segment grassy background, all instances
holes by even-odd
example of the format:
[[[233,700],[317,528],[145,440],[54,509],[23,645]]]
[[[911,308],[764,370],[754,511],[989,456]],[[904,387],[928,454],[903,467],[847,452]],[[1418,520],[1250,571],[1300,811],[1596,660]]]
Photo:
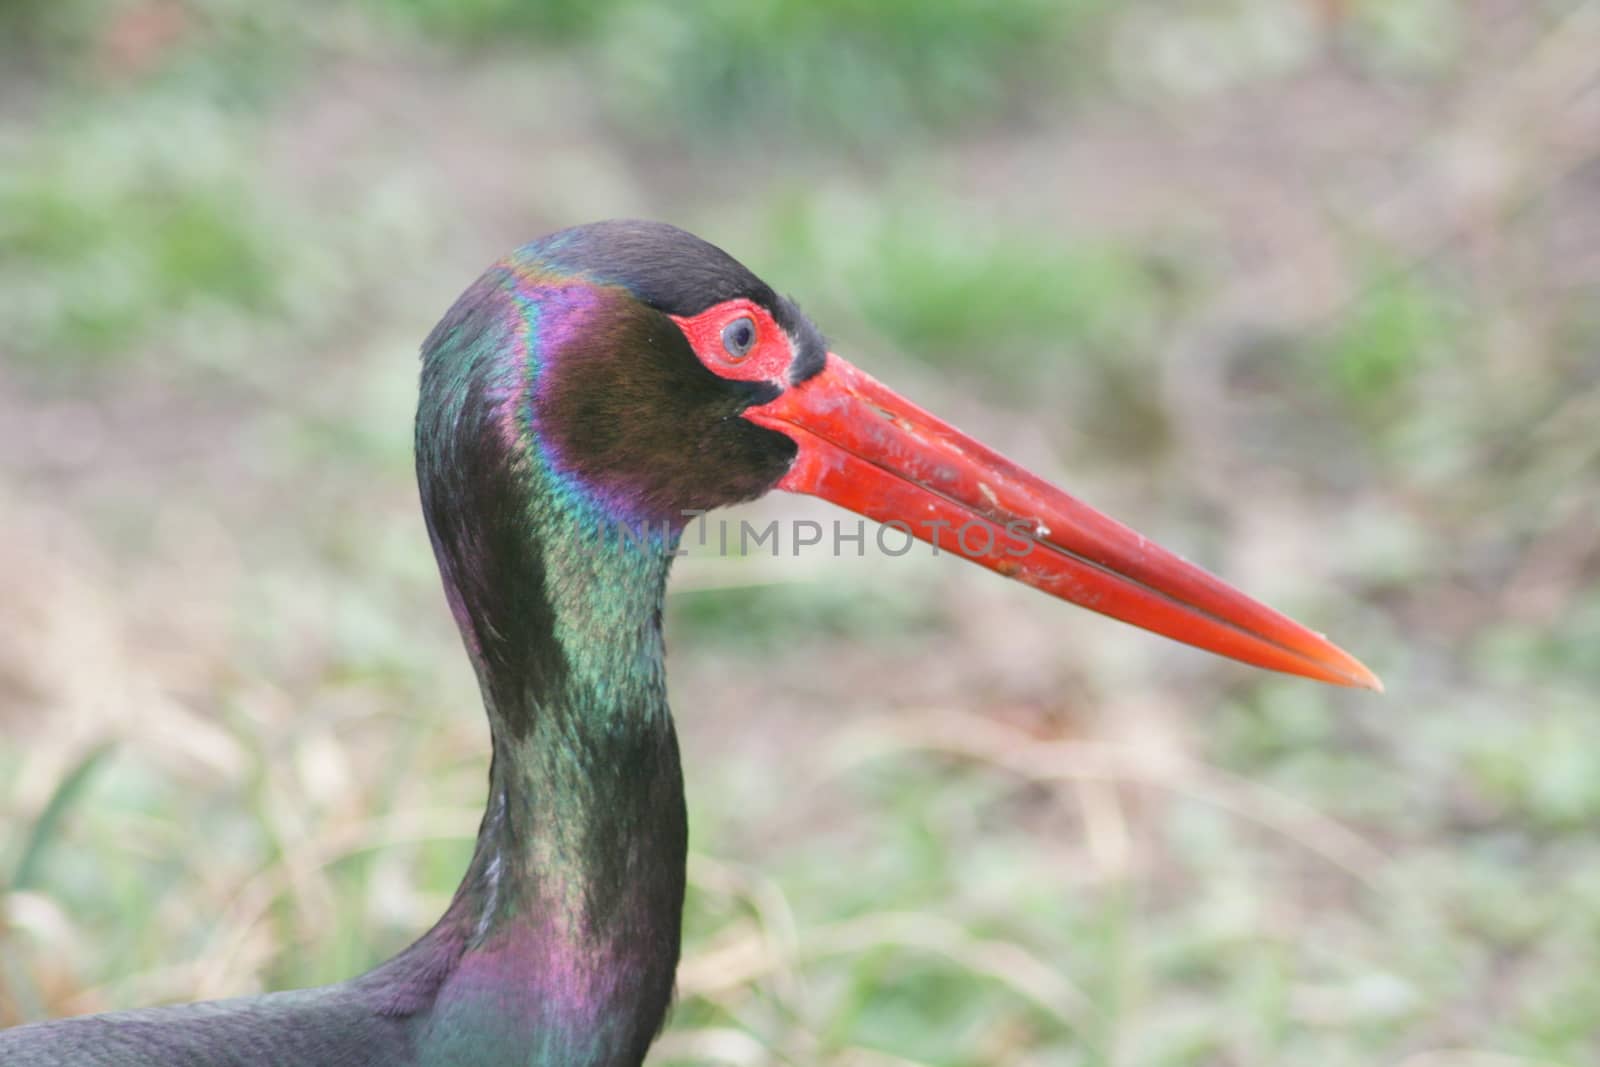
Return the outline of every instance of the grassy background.
[[[1183,5],[1095,0],[712,0],[702,5],[516,0],[12,0],[0,21],[0,1022],[337,980],[399,949],[441,910],[464,865],[482,801],[487,738],[416,511],[409,451],[418,339],[478,269],[523,239],[595,216],[667,218],[719,242],[802,302],[845,354],[1060,483],[1340,640],[1389,682],[1383,699],[1253,673],[1075,611],[947,559],[688,559],[671,598],[672,677],[689,781],[694,857],[681,999],[653,1064],[1530,1066],[1600,1061],[1600,3],[1565,0],[1213,0]],[[746,515],[827,516],[810,502],[784,497]]]

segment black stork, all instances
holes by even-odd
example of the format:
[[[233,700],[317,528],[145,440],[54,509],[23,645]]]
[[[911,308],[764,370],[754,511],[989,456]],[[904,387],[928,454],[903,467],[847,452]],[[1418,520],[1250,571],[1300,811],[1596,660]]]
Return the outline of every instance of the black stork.
[[[0,1032],[2,1067],[500,1067],[616,1067],[641,1064],[669,1006],[680,945],[687,831],[678,749],[664,689],[662,614],[668,570],[689,516],[780,489],[817,495],[1052,595],[1245,663],[1341,685],[1380,688],[1376,676],[1336,646],[1086,506],[909,402],[829,351],[800,310],[719,248],[668,224],[611,220],[562,231],[527,245],[487,270],[457,301],[424,342],[415,445],[421,501],[447,598],[475,668],[493,737],[488,800],[471,863],[445,915],[413,945],[367,974],[330,987],[46,1022]]]

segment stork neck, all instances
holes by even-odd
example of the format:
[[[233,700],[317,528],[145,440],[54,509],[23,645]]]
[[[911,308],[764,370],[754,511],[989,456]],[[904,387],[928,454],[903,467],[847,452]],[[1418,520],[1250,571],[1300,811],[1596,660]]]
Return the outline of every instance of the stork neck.
[[[678,957],[686,859],[686,816],[676,740],[666,701],[661,616],[670,552],[565,507],[535,505],[516,520],[522,536],[499,544],[508,551],[474,554],[439,546],[450,595],[479,674],[493,745],[489,800],[471,865],[444,924],[464,942],[463,957],[440,989],[426,1045],[443,1062],[495,1062],[498,1051],[528,1064],[638,1064],[665,1013]],[[492,522],[478,530],[494,539]]]
[[[400,984],[425,991],[413,1000],[427,1017],[419,1040],[424,1062],[547,1065],[638,1065],[667,1008],[678,955],[686,860],[686,816],[676,741],[666,701],[660,616],[673,545],[658,527],[651,538],[621,526],[548,459],[532,404],[541,359],[588,305],[572,293],[516,295],[487,275],[451,310],[425,345],[417,433],[418,476],[425,516],[448,597],[479,679],[493,744],[489,799],[470,868],[444,919],[393,972]]]
[[[529,573],[503,574],[499,582],[531,586],[542,577],[548,621],[534,647],[482,656],[479,667],[493,745],[489,803],[476,848],[485,868],[486,892],[475,921],[485,934],[534,919],[552,933],[570,939],[605,938],[613,921],[637,921],[635,910],[663,880],[682,886],[683,793],[675,737],[666,698],[661,616],[668,557],[616,537],[588,536],[570,528],[548,531],[533,544],[539,564]],[[509,621],[479,617],[480,630],[497,635],[516,631]]]

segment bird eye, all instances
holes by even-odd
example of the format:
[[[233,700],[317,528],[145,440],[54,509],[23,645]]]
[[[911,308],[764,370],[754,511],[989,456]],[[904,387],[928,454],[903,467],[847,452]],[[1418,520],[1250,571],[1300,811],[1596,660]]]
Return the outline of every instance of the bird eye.
[[[754,323],[749,317],[741,317],[729,323],[722,331],[722,342],[729,357],[736,360],[744,358],[750,351],[754,345],[757,333]]]

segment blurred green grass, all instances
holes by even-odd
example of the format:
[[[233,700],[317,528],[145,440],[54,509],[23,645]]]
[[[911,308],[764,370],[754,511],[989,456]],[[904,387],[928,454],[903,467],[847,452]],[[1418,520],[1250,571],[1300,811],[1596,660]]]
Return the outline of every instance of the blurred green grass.
[[[947,560],[686,559],[670,604],[674,695],[685,745],[695,852],[681,1000],[654,1063],[1578,1065],[1596,1060],[1600,921],[1596,641],[1600,639],[1600,383],[1593,79],[1600,41],[1594,4],[1562,2],[1495,11],[1433,2],[1123,4],[714,3],[694,12],[628,0],[591,4],[370,0],[336,7],[209,0],[33,0],[0,11],[0,567],[0,1021],[336,980],[398,950],[441,910],[461,872],[481,805],[487,741],[417,517],[408,461],[417,340],[475,271],[522,239],[593,216],[653,214],[705,232],[803,302],[845,353],[1070,487],[1334,635],[1386,676],[1383,701],[1247,673],[1051,605]]]

